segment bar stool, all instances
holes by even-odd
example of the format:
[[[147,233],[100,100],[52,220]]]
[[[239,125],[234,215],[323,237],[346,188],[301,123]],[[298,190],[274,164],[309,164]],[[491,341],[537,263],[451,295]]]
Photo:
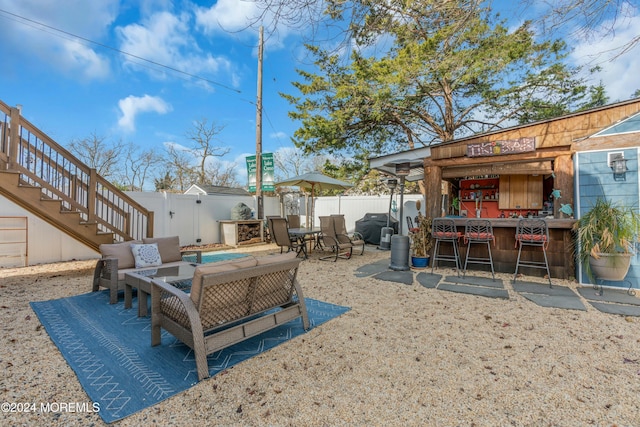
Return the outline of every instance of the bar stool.
[[[467,243],[467,249],[464,267],[463,270],[463,277],[466,276],[467,267],[468,263],[487,264],[491,266],[492,278],[495,279],[495,275],[491,249],[491,243],[495,244],[495,237],[493,233],[492,225],[490,221],[485,219],[468,219],[465,225],[464,242]],[[470,256],[471,248],[471,244],[486,244],[488,252],[488,257]]]
[[[411,217],[406,215],[407,225],[409,232],[415,232],[419,229],[416,227],[414,227],[413,221]]]
[[[445,218],[434,218],[432,222],[432,236],[435,240],[433,256],[432,273],[436,265],[437,261],[443,261],[454,262],[456,265],[456,271],[459,276],[460,264],[460,259],[458,247],[459,240],[462,235],[457,230],[453,219]],[[443,254],[440,253],[440,246],[442,242],[447,243],[451,243],[453,247],[453,255]]]
[[[546,269],[550,287],[552,287],[551,278],[546,251],[549,240],[549,235],[547,223],[544,219],[532,219],[520,219],[517,226],[515,237],[516,245],[519,249],[515,272],[513,282],[515,283],[517,279],[518,270],[520,266],[534,268]],[[544,261],[525,260],[521,259],[521,254],[523,246],[541,247],[544,257]]]

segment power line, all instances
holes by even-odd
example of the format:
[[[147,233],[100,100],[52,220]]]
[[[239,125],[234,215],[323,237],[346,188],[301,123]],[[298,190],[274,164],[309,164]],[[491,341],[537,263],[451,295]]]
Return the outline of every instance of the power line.
[[[65,36],[69,36],[119,53],[136,59],[142,61],[170,70],[174,72],[188,76],[237,93],[242,93],[241,91],[224,84],[196,75],[159,63],[155,61],[144,58],[96,41],[80,36],[28,18],[0,9],[0,12],[27,22],[38,25],[44,28],[52,30],[56,33],[64,34]],[[24,22],[20,22],[25,25],[29,25]]]

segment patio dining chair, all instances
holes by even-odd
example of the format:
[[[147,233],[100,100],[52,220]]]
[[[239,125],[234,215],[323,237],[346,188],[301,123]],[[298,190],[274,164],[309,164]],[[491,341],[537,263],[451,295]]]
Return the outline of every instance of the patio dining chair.
[[[287,215],[287,220],[289,228],[301,228],[301,224],[300,215]],[[312,242],[317,248],[317,243],[315,240],[315,236],[311,235],[312,234],[308,234],[303,237],[302,237],[307,243]]]
[[[275,241],[272,236],[272,226],[271,219],[276,218],[281,218],[280,216],[276,215],[267,215],[266,218],[265,236],[265,240],[269,243],[270,242],[275,242]]]
[[[365,245],[365,241],[363,237],[359,232],[355,232],[350,235],[349,234],[346,227],[346,222],[345,218],[343,214],[332,214],[334,221],[334,225],[335,231],[337,235],[346,235],[353,247],[361,247],[360,255],[364,255]]]
[[[304,242],[296,238],[292,239],[289,233],[287,221],[285,218],[278,217],[274,217],[269,219],[270,222],[271,234],[273,240],[280,248],[281,254],[287,247],[287,252],[291,251],[295,251],[298,257],[301,253],[305,259],[307,257],[306,248]]]
[[[287,215],[287,219],[289,227],[290,228],[299,228],[301,227],[300,222],[300,216],[298,215]]]
[[[321,232],[318,238],[320,243],[320,247],[324,250],[329,250],[333,253],[331,255],[320,257],[321,260],[332,260],[335,262],[339,258],[350,259],[352,254],[353,245],[347,235],[337,234],[335,230],[334,217],[330,216],[319,216]]]

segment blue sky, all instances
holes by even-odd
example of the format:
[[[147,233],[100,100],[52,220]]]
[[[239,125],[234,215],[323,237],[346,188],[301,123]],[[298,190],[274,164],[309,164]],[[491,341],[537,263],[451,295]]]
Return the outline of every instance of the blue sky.
[[[237,163],[240,170],[245,168],[244,156],[255,153],[256,130],[257,58],[258,30],[246,27],[247,17],[256,13],[252,4],[233,0],[210,2],[155,1],[125,2],[110,0],[24,0],[20,2],[0,0],[0,9],[99,43],[206,79],[197,79],[159,67],[101,46],[77,39],[0,12],[0,55],[5,59],[0,70],[0,99],[11,106],[22,105],[23,115],[59,143],[66,145],[70,140],[88,137],[93,133],[112,139],[160,149],[168,142],[189,144],[185,135],[192,127],[193,121],[205,118],[225,127],[216,144],[230,147],[231,151],[223,160]],[[277,92],[292,92],[291,81],[295,78],[296,56],[302,49],[285,30],[265,40],[263,76],[263,152],[273,152],[292,145],[289,139],[296,126],[287,117],[288,105]]]
[[[246,28],[247,17],[256,16],[255,4],[250,1],[233,0],[201,1],[140,0],[134,2],[111,0],[0,0],[0,56],[4,59],[0,71],[0,99],[11,106],[22,105],[24,116],[62,145],[92,134],[160,150],[168,143],[187,144],[186,134],[194,121],[204,118],[226,127],[219,136],[219,145],[232,148],[224,160],[238,164],[239,183],[246,184],[245,155],[255,154],[255,136],[258,28]],[[287,117],[289,105],[277,92],[296,93],[290,82],[297,79],[295,68],[306,67],[300,37],[294,30],[282,27],[265,44],[263,87],[263,152],[274,152],[291,147],[290,137],[298,126]],[[639,32],[640,15],[636,9],[631,16],[618,23],[615,36],[599,40],[578,40],[569,42],[576,49],[570,60],[581,63],[599,64],[604,70],[595,77],[606,85],[611,101],[626,99],[640,86],[640,58],[638,47],[613,61],[608,61],[606,55],[592,56],[594,52],[605,52]],[[207,79],[198,79],[147,63],[108,48],[109,47]],[[99,43],[89,43],[18,18],[9,14],[14,14]],[[516,23],[526,15],[506,8],[502,16]]]

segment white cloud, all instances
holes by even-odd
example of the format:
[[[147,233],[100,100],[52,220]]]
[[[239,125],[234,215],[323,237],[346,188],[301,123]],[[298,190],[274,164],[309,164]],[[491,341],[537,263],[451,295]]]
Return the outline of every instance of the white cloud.
[[[617,21],[614,26],[615,31],[611,32],[606,31],[615,23],[609,22],[604,22],[594,37],[588,40],[578,40],[574,43],[575,48],[570,59],[575,63],[581,65],[585,64],[589,67],[598,66],[603,70],[596,73],[591,78],[591,84],[598,84],[601,80],[612,102],[630,98],[635,90],[640,89],[640,54],[640,44],[621,54],[621,48],[639,35],[637,30],[640,26],[640,12],[635,9],[633,16]]]
[[[271,11],[264,11],[258,6],[258,2],[242,0],[219,0],[210,7],[196,7],[195,14],[197,28],[203,31],[205,35],[220,34],[237,38],[247,37],[251,36],[257,38],[259,26],[263,24],[265,37],[264,44],[266,50],[277,50],[285,47],[284,41],[289,35],[299,32],[301,28],[291,28],[281,23],[276,23],[276,19]],[[286,16],[292,12],[282,9],[281,14]]]
[[[281,140],[288,139],[288,135],[284,132],[280,131],[276,132],[272,132],[269,136],[270,138],[275,139]]]
[[[120,100],[118,106],[121,112],[121,116],[118,122],[118,126],[124,130],[130,132],[135,131],[135,121],[136,117],[139,113],[152,112],[160,114],[165,114],[173,109],[172,107],[162,99],[158,97],[146,95],[138,97],[132,95]]]
[[[221,56],[215,57],[208,53],[204,55],[200,50],[196,41],[190,34],[190,18],[186,13],[175,15],[165,11],[152,14],[140,23],[131,24],[123,27],[118,27],[116,31],[121,41],[120,49],[130,54],[194,75],[232,70],[233,65],[229,60]],[[150,66],[154,68],[152,74],[156,77],[163,77],[166,72],[162,68],[127,56],[126,60],[132,63],[141,64],[145,66],[144,70],[151,72]]]
[[[209,8],[199,7],[196,10],[196,24],[202,28],[206,34],[223,31],[234,32],[246,29],[250,23],[256,20],[261,15],[256,2],[232,0],[219,0]]]
[[[9,11],[12,15],[3,14],[0,29],[0,36],[3,41],[3,49],[9,49],[14,54],[25,56],[25,62],[36,60],[46,63],[49,69],[57,70],[82,79],[104,78],[109,72],[109,61],[88,43],[71,36],[73,34],[92,40],[102,40],[107,36],[109,27],[118,14],[119,0],[96,0],[88,2],[84,0],[68,0],[61,2],[34,0],[23,0],[19,2],[12,0],[0,0],[0,8]]]
[[[83,76],[88,79],[99,79],[106,78],[110,72],[110,68],[109,61],[105,58],[86,46],[72,42],[65,42],[63,51],[58,56],[59,59],[63,59],[65,64],[67,64],[67,68],[71,73],[75,69],[79,69]]]

